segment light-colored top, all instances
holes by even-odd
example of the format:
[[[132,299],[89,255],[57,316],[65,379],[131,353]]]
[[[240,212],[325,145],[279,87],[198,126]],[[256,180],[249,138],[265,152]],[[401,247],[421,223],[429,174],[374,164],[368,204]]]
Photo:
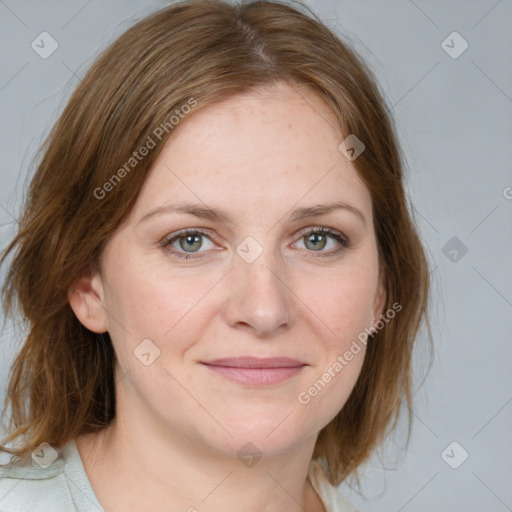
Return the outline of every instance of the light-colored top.
[[[95,495],[86,473],[78,450],[75,442],[71,441],[59,450],[55,450],[59,456],[50,464],[40,464],[31,458],[15,461],[8,464],[0,465],[0,512],[105,512]],[[331,484],[327,478],[324,468],[317,461],[311,461],[308,470],[308,478],[325,506],[327,512],[358,512],[345,499],[336,487]]]

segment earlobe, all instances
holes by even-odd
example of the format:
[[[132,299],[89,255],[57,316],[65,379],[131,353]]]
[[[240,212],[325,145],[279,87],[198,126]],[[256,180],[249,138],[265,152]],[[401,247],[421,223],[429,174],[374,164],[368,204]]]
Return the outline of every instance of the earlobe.
[[[68,291],[68,300],[70,305],[79,321],[88,329],[97,333],[105,333],[109,329],[106,320],[102,283],[100,275],[96,273],[94,274],[80,277],[71,285]]]

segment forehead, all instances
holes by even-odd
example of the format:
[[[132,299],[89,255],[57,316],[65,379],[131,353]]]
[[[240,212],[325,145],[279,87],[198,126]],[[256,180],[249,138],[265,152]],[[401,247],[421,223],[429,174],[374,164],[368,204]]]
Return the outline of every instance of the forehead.
[[[288,209],[296,205],[306,205],[343,200],[370,214],[371,210],[371,197],[352,164],[337,148],[344,137],[339,130],[336,116],[319,96],[307,88],[280,84],[272,88],[261,89],[231,97],[221,102],[193,112],[166,143],[147,178],[135,209],[139,214],[157,205],[168,204],[178,200],[192,200],[238,212],[254,209]]]

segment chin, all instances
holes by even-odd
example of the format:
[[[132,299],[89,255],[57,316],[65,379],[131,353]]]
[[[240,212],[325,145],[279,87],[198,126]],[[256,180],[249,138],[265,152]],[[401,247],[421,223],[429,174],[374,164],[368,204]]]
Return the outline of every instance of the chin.
[[[286,420],[280,424],[282,420],[265,422],[265,426],[261,426],[261,421],[256,423],[252,422],[249,419],[239,424],[231,423],[227,429],[231,435],[223,432],[217,435],[214,440],[211,436],[211,431],[209,432],[210,436],[204,440],[212,447],[231,456],[236,455],[240,457],[246,452],[255,452],[267,456],[276,456],[287,452],[311,437],[315,433],[295,425],[288,425],[285,427]],[[271,424],[271,428],[266,424]]]

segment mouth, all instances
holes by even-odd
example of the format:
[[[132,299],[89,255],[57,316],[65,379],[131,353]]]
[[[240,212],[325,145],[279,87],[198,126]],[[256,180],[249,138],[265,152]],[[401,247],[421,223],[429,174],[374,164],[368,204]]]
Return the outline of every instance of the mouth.
[[[224,358],[200,363],[217,374],[232,381],[253,386],[266,386],[275,385],[285,381],[293,377],[302,371],[308,364],[289,358],[267,358],[240,357],[236,358]]]

